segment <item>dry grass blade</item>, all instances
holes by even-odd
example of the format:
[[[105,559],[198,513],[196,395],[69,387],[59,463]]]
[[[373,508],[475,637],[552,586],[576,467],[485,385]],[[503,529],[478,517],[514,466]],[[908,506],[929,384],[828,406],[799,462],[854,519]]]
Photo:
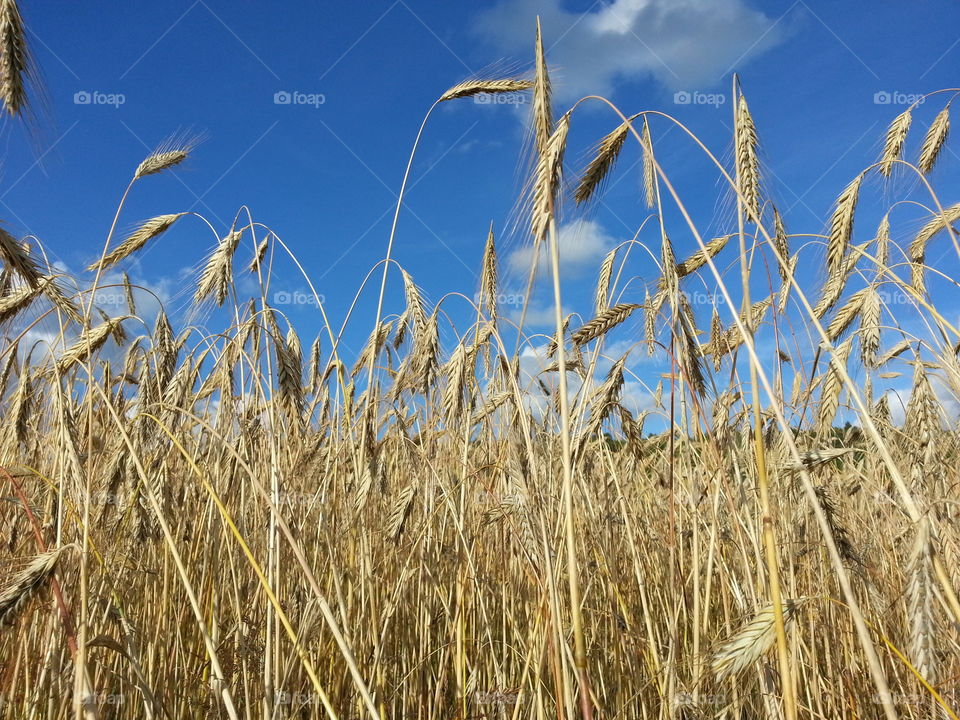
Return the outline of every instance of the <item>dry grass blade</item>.
[[[523,91],[531,88],[534,84],[528,80],[516,79],[476,79],[462,82],[450,88],[440,97],[440,102],[482,94],[499,94]]]
[[[894,163],[900,159],[912,120],[912,109],[908,108],[891,122],[886,134],[884,148],[878,169],[881,175],[889,178],[891,174]]]
[[[935,118],[926,135],[922,145],[918,162],[918,167],[922,173],[927,174],[931,172],[939,157],[948,137],[950,129],[950,105],[948,104]]]
[[[100,261],[94,263],[88,267],[88,271],[103,270],[123,260],[144,247],[147,243],[165,232],[179,219],[188,213],[178,213],[157,216],[145,222],[116,248]]]
[[[582,326],[571,335],[571,341],[576,345],[583,345],[603,335],[626,320],[641,304],[623,303],[611,307],[599,314],[589,322]]]
[[[592,197],[616,162],[623,147],[629,131],[629,121],[623,123],[610,133],[600,140],[597,146],[596,154],[585,170],[578,186],[574,192],[574,199],[577,204],[581,204],[587,201]]]
[[[21,611],[28,603],[42,588],[54,570],[61,556],[69,546],[64,546],[57,549],[38,555],[22,570],[14,575],[0,592],[0,626],[12,624]]]
[[[769,603],[751,620],[739,629],[735,634],[725,641],[712,657],[711,668],[718,681],[738,675],[742,672],[751,668],[772,646],[775,640],[775,615],[773,605]],[[784,622],[788,623],[795,617],[802,599],[786,599],[783,603]]]

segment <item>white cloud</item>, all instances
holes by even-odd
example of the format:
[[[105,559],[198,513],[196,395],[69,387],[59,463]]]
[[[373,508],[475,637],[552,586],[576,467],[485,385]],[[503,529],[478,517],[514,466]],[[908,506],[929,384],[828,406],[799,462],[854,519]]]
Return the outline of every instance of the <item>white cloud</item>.
[[[715,86],[728,71],[741,69],[747,62],[780,42],[785,34],[784,26],[761,12],[748,7],[743,0],[611,0],[584,14],[563,9],[562,0],[502,0],[499,4],[480,14],[477,31],[508,53],[532,53],[535,19],[540,15],[549,62],[558,69],[552,75],[559,101],[567,101],[589,94],[610,94],[616,80],[650,76],[672,89],[703,90]]]
[[[558,232],[561,277],[569,277],[578,275],[587,268],[597,270],[600,260],[618,241],[609,235],[596,220],[576,220],[560,226]],[[508,270],[512,273],[526,278],[534,258],[534,249],[532,245],[526,245],[510,252],[506,259]],[[548,277],[550,273],[550,265],[548,251],[549,242],[542,242],[540,250],[540,256],[538,262],[538,277]]]

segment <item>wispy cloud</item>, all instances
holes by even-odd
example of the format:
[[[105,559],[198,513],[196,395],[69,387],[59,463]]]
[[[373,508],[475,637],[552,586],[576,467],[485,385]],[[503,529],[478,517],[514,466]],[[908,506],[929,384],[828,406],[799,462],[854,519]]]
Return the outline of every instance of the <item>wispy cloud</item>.
[[[596,4],[591,10],[581,13],[566,10],[560,0],[504,0],[480,14],[476,30],[504,51],[512,54],[532,51],[532,37],[536,17],[540,15],[551,64],[558,67],[554,77],[558,100],[569,100],[591,93],[610,94],[617,80],[652,76],[670,89],[701,89],[713,87],[729,72],[740,67],[782,41],[786,32],[785,24],[747,6],[742,0],[617,0]]]

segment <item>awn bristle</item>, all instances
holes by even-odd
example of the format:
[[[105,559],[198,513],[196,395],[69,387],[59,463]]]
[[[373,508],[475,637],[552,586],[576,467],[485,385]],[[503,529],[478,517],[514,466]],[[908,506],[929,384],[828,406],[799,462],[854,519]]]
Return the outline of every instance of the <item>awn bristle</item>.
[[[161,215],[146,221],[116,248],[100,261],[92,264],[86,269],[89,271],[103,270],[120,262],[141,249],[151,240],[166,232],[176,221],[188,213],[182,212],[174,214]]]

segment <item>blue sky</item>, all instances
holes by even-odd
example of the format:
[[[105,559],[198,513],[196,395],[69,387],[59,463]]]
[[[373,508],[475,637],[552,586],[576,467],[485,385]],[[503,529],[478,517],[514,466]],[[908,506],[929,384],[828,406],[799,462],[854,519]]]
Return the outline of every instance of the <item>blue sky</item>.
[[[4,158],[0,180],[0,217],[16,235],[34,234],[63,266],[75,271],[97,258],[122,192],[137,164],[168,135],[184,131],[205,137],[183,169],[137,183],[119,223],[122,231],[157,214],[195,209],[223,233],[243,205],[294,249],[339,324],[365,274],[384,254],[397,190],[411,145],[425,111],[443,90],[468,76],[530,71],[535,15],[541,15],[559,112],[587,91],[603,92],[627,113],[651,109],[671,114],[689,126],[721,158],[729,161],[731,144],[731,75],[738,71],[760,134],[768,195],[781,208],[791,232],[822,232],[837,194],[856,173],[877,158],[886,126],[911,96],[958,84],[960,5],[943,0],[920,3],[759,2],[755,0],[621,0],[594,2],[522,0],[476,3],[400,0],[357,3],[193,0],[57,3],[24,0],[22,7],[49,97],[36,140],[10,120],[1,128]],[[522,292],[526,238],[516,201],[528,166],[527,104],[481,104],[465,100],[443,105],[427,125],[398,230],[396,257],[434,301],[450,292],[474,293],[487,225],[494,221],[501,253],[505,293]],[[602,200],[585,212],[566,206],[565,308],[588,314],[596,270],[606,249],[632,236],[644,218],[637,150],[628,146]],[[666,121],[652,125],[659,158],[705,235],[731,229],[731,199],[706,161]],[[185,305],[197,267],[216,240],[201,222],[188,218],[124,268],[136,281],[156,287],[174,310]],[[575,115],[566,159],[571,170],[581,167],[593,143],[617,124],[609,110],[587,105]],[[915,183],[906,177],[891,189],[872,179],[868,184],[855,239],[872,238],[882,201],[907,195]],[[944,204],[956,202],[957,158],[951,149],[933,176]],[[347,344],[357,348],[371,329],[376,287],[362,296]],[[656,280],[650,264],[636,255],[628,274],[638,276],[623,299],[642,301],[642,283]],[[319,329],[318,313],[311,306],[287,306],[287,310],[308,339]],[[289,263],[277,262],[274,290],[292,292],[306,288]],[[908,155],[948,96],[919,108]],[[907,237],[924,215],[906,210],[893,229]],[[695,249],[690,235],[678,224],[673,235],[679,256]],[[534,323],[550,310],[544,286],[531,301]],[[390,287],[389,310],[401,309],[400,282]],[[811,250],[810,277],[815,280],[821,254]],[[283,93],[301,93],[299,103],[277,104]],[[237,262],[245,265],[252,249],[247,238]],[[449,310],[468,318],[464,303]]]

